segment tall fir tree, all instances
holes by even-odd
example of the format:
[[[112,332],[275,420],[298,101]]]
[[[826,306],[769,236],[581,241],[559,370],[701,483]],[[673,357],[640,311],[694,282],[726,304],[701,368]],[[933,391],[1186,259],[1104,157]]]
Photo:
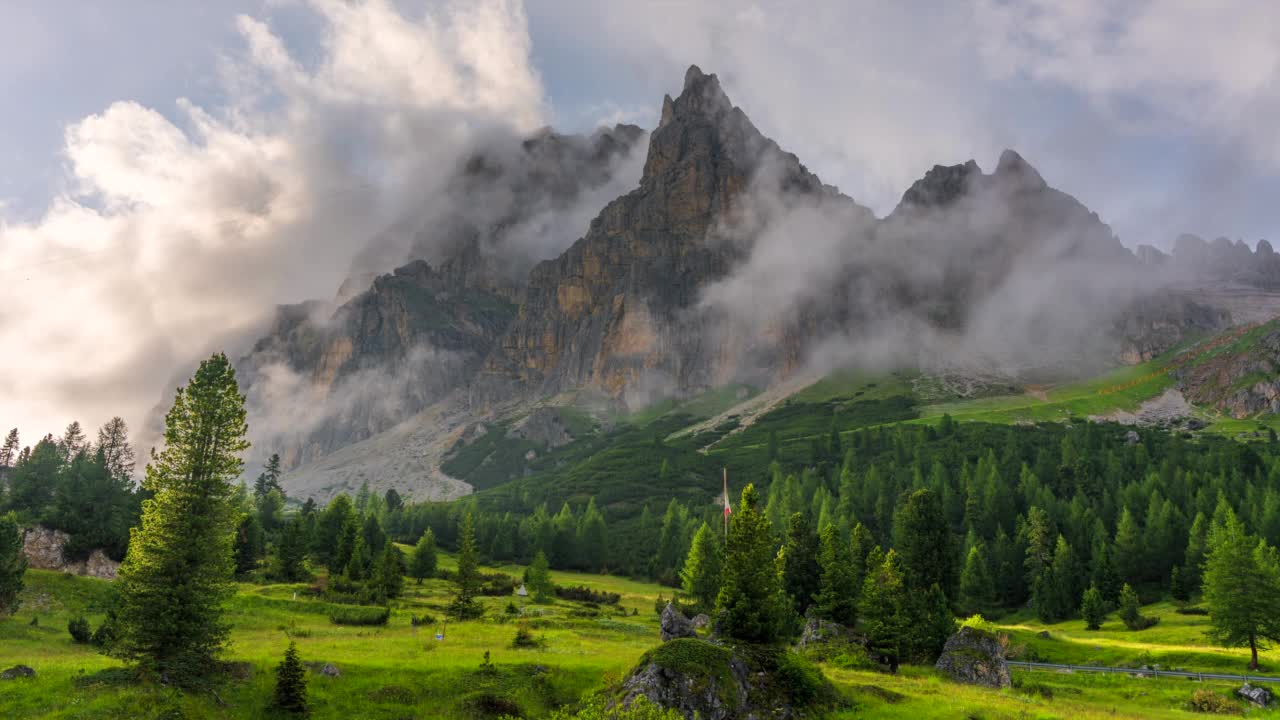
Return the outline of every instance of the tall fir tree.
[[[437,568],[438,560],[434,533],[431,528],[427,528],[419,539],[414,549],[412,560],[410,564],[410,574],[420,585],[423,580],[434,576]]]
[[[1250,670],[1258,668],[1258,652],[1272,642],[1280,642],[1280,568],[1276,567],[1274,553],[1262,542],[1247,533],[1242,522],[1229,509],[1220,523],[1215,523],[1209,533],[1203,580],[1204,601],[1209,610],[1211,625],[1210,637],[1225,646],[1249,646],[1251,654]]]
[[[813,603],[821,585],[821,568],[819,564],[818,538],[808,518],[804,513],[796,512],[789,517],[784,542],[776,560],[784,591],[791,600],[794,611],[802,616]]]
[[[384,601],[398,597],[403,593],[403,563],[400,556],[400,552],[393,543],[385,543],[381,553],[375,562],[369,583],[374,589],[379,599]]]
[[[0,467],[11,467],[17,460],[19,448],[19,434],[17,428],[13,428],[7,435],[3,444],[0,448]]]
[[[868,555],[867,562],[868,567],[860,598],[859,611],[863,630],[867,638],[867,647],[889,660],[890,667],[894,667],[907,657],[912,618],[906,608],[909,601],[909,595],[904,583],[903,573],[895,551],[891,550],[886,555],[877,547]]]
[[[132,479],[135,468],[135,455],[128,438],[128,425],[121,417],[114,417],[98,430],[98,450],[102,452],[105,465],[112,477],[128,485],[132,483]]]
[[[27,568],[27,561],[23,549],[22,533],[16,517],[13,513],[0,515],[0,616],[14,614],[20,605],[20,594],[24,586],[24,575]]]
[[[725,551],[722,585],[717,597],[716,612],[723,636],[742,642],[768,644],[776,643],[784,637],[789,608],[774,567],[772,527],[759,508],[759,497],[752,483],[743,488],[739,509],[732,515]]]
[[[299,582],[307,579],[306,558],[307,552],[305,530],[305,519],[301,517],[294,517],[285,524],[275,548],[271,561],[271,573],[274,578],[284,582]]]
[[[816,601],[817,608],[822,617],[830,621],[852,627],[857,620],[857,603],[861,590],[850,553],[850,549],[836,526],[829,526],[821,531],[819,560],[821,579]]]
[[[705,612],[714,609],[721,583],[722,561],[720,544],[716,534],[705,521],[695,534],[687,557],[680,574],[683,592],[694,600],[700,610]]]
[[[554,598],[554,585],[551,578],[549,563],[545,553],[539,550],[534,559],[527,569],[524,580],[530,596],[535,603],[550,603]]]
[[[990,562],[987,556],[985,543],[978,540],[968,552],[961,575],[959,589],[961,607],[966,614],[973,614],[992,609],[996,604],[996,589],[991,573]]]
[[[483,613],[483,609],[475,599],[479,595],[480,579],[478,561],[478,553],[474,517],[469,511],[463,517],[459,531],[459,548],[456,578],[457,591],[449,606],[449,614],[458,619],[469,619],[478,617]]]
[[[243,467],[239,454],[248,448],[244,403],[230,362],[220,353],[203,362],[187,386],[178,389],[165,421],[164,450],[153,454],[145,473],[144,488],[154,496],[145,502],[140,527],[134,529],[117,584],[120,600],[114,653],[181,685],[203,679],[225,643],[230,628],[223,618],[223,603],[232,593],[232,544],[235,516],[233,483]]]
[[[1080,614],[1085,621],[1087,630],[1099,630],[1106,614],[1106,603],[1096,585],[1091,585],[1082,595]]]
[[[936,583],[949,598],[955,598],[959,572],[956,563],[956,550],[939,496],[931,490],[921,489],[911,493],[895,513],[893,528],[894,547],[904,574],[904,582],[914,591],[925,592]]]

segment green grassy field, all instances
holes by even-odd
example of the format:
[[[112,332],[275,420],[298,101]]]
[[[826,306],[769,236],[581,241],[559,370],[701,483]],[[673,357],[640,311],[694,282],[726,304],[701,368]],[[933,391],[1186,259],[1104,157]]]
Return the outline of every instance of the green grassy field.
[[[91,646],[73,644],[65,627],[69,619],[83,612],[96,627],[109,586],[105,581],[30,570],[21,611],[0,623],[0,668],[23,662],[38,670],[37,678],[0,682],[0,718],[268,718],[274,667],[292,636],[305,663],[336,664],[342,676],[333,678],[310,672],[309,689],[317,718],[494,718],[505,712],[535,719],[619,680],[658,639],[654,599],[671,591],[648,583],[607,576],[554,573],[557,581],[621,594],[620,610],[602,605],[597,614],[580,603],[560,602],[547,606],[526,605],[526,622],[543,643],[542,648],[517,650],[510,647],[519,621],[505,614],[504,607],[517,598],[484,598],[487,616],[479,621],[448,624],[443,642],[434,638],[441,625],[411,626],[411,615],[441,617],[452,588],[440,579],[407,585],[407,596],[395,602],[388,626],[368,628],[335,626],[328,621],[329,604],[308,597],[305,585],[240,585],[228,608],[233,630],[226,674],[207,692],[181,693],[158,684],[136,684],[118,661],[98,655]],[[1231,684],[1016,671],[1014,689],[996,691],[950,683],[929,668],[907,666],[897,675],[826,667],[826,672],[848,699],[848,708],[832,715],[839,718],[1169,718],[1193,716],[1186,706],[1193,690],[1206,687],[1230,694]],[[1141,633],[1128,632],[1113,619],[1091,634],[1078,621],[1046,626],[1016,615],[1001,622],[1015,651],[1055,662],[1129,664],[1242,671],[1245,660],[1242,651],[1206,647],[1203,635],[1205,617],[1176,615],[1169,604],[1147,607],[1162,623]],[[479,669],[487,650],[496,668],[490,673]],[[1280,664],[1280,652],[1265,653],[1266,664]],[[499,570],[517,575],[523,568],[507,565]],[[441,566],[452,567],[453,559],[445,556]],[[1047,628],[1051,639],[1035,637]]]

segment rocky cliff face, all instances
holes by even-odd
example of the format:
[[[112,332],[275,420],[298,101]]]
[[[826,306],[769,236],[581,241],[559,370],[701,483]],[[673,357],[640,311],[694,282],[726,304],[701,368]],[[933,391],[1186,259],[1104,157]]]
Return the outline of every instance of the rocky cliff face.
[[[1179,369],[1175,374],[1183,393],[1192,403],[1212,408],[1237,419],[1248,418],[1259,414],[1280,412],[1280,321],[1271,321],[1227,344],[1221,349],[1205,354],[1204,360]]]
[[[285,468],[291,468],[382,431],[421,410],[469,381],[515,314],[515,307],[499,290],[473,286],[470,276],[437,271],[419,260],[376,279],[370,288],[325,317],[314,304],[282,308],[272,333],[258,342],[238,364],[259,443],[281,453]]]
[[[741,110],[730,103],[716,77],[691,66],[679,98],[665,97],[660,124],[652,133],[640,187],[608,204],[591,223],[586,234],[557,259],[538,264],[532,271],[523,305],[499,349],[486,365],[480,385],[488,398],[501,397],[516,388],[547,396],[569,389],[588,388],[622,400],[642,401],[650,392],[679,392],[729,381],[735,374],[738,360],[729,341],[709,331],[706,318],[692,311],[707,284],[725,276],[740,255],[733,244],[715,242],[716,231],[733,231],[737,203],[762,168],[769,168],[770,181],[778,192],[835,195],[791,155],[760,134]]]

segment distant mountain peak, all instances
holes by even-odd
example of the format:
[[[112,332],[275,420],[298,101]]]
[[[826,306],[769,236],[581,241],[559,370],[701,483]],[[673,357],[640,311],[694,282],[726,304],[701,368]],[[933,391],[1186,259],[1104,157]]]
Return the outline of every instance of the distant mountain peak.
[[[1018,153],[1011,149],[1005,149],[1000,156],[997,166],[992,177],[998,179],[1011,179],[1016,180],[1018,187],[1025,189],[1043,189],[1049,187],[1036,169]]]

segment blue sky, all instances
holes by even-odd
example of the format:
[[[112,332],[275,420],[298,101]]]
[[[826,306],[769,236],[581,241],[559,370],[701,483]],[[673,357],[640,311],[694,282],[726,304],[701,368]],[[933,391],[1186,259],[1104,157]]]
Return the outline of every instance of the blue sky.
[[[851,1],[519,0],[113,0],[19,0],[0,4],[0,267],[0,346],[29,349],[0,356],[0,408],[31,433],[55,430],[76,416],[92,427],[120,412],[134,423],[152,408],[177,369],[221,338],[244,333],[277,303],[332,296],[360,247],[402,208],[424,203],[459,150],[494,128],[522,134],[547,124],[572,132],[619,121],[653,125],[664,93],[676,93],[689,63],[719,75],[730,97],[767,133],[822,177],[883,216],[908,186],[932,166],[974,159],[990,170],[1003,147],[1016,148],[1052,183],[1098,212],[1127,244],[1169,245],[1178,232],[1280,241],[1275,199],[1280,190],[1280,5],[1270,0],[1072,0]]]

